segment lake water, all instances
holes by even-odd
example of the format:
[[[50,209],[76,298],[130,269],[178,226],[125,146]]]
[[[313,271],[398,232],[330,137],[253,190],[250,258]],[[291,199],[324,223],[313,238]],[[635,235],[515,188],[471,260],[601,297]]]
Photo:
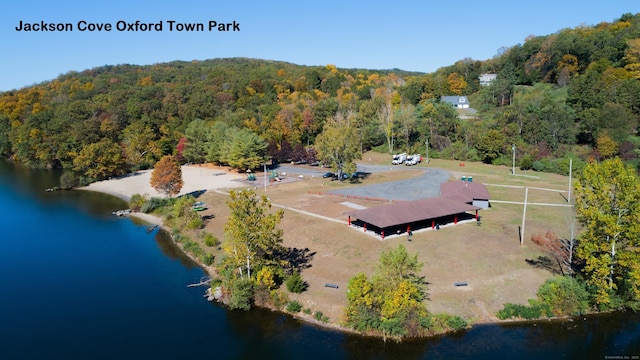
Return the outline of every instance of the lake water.
[[[146,233],[146,225],[127,218],[115,218],[110,212],[126,207],[125,202],[107,195],[81,191],[44,192],[46,188],[56,186],[59,174],[54,171],[34,171],[0,160],[0,359],[347,359],[457,359],[461,358],[576,359],[603,359],[607,356],[632,359],[640,357],[640,315],[631,313],[595,316],[560,322],[543,321],[536,324],[485,325],[452,335],[406,342],[399,344],[322,329],[270,311],[230,311],[202,299],[204,288],[187,288],[188,284],[197,282],[205,273],[176,249],[167,235],[161,232]]]

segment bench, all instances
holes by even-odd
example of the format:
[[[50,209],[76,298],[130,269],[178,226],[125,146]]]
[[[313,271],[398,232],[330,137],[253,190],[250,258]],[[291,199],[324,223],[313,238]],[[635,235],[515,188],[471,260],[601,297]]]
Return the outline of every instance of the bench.
[[[339,287],[338,285],[334,284],[326,283],[325,286],[326,287],[338,289]]]
[[[468,282],[464,281],[460,281],[462,282],[456,282],[455,281],[454,286],[458,287],[463,286],[467,286],[468,284]]]

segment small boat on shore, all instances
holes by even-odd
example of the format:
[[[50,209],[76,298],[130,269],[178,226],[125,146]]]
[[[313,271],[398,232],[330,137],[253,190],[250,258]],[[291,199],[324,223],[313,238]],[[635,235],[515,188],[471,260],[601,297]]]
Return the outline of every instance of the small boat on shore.
[[[131,210],[129,209],[125,209],[123,210],[113,211],[112,214],[120,217],[123,216],[129,215],[131,212]]]
[[[197,202],[192,205],[192,210],[197,211],[203,211],[208,209],[207,205],[203,202],[199,201],[201,202]]]
[[[149,227],[146,232],[149,233],[150,233],[157,229],[158,227],[159,229],[159,225],[152,225],[154,226]]]

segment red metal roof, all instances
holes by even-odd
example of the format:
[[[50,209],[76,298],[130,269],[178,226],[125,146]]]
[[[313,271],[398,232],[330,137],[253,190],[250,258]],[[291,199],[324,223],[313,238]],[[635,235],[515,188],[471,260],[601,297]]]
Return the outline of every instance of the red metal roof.
[[[440,197],[401,202],[355,211],[349,214],[352,217],[372,225],[382,228],[443,217],[480,209],[482,208],[461,202]]]

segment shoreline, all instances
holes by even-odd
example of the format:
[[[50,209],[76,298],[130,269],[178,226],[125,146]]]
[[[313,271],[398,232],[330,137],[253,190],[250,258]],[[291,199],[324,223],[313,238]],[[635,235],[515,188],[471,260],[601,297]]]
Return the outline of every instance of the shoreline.
[[[132,212],[126,216],[134,217],[152,225],[157,225],[168,234],[173,244],[196,264],[211,278],[216,275],[215,269],[204,264],[181,246],[174,238],[171,233],[172,229],[164,224],[164,219],[156,215],[138,212]],[[327,330],[370,337],[377,337],[379,336],[369,334],[361,333],[353,329],[345,327],[339,324],[333,323],[324,323],[316,319],[311,315],[307,315],[300,313],[292,313],[282,309],[277,309],[269,307],[261,307],[261,308],[285,314],[311,325],[317,326]],[[98,192],[119,198],[124,201],[129,202],[131,195],[127,195],[114,186],[105,187],[101,186],[98,187],[89,185],[89,186],[76,188],[75,190]],[[105,180],[113,184],[117,179]],[[215,191],[217,189],[210,189]]]
[[[173,244],[196,264],[212,279],[217,273],[214,268],[203,263],[189,252],[184,249],[174,238],[171,233],[172,229],[164,224],[164,219],[156,215],[138,212],[132,212],[126,216],[134,217],[152,225],[158,225],[160,229],[166,232],[170,238]],[[266,309],[288,315],[307,324],[320,327],[326,330],[367,337],[380,338],[384,338],[380,335],[363,333],[336,323],[329,322],[325,323],[316,319],[312,315],[308,315],[301,313],[293,313],[289,312],[284,309],[278,309],[270,307],[261,307],[259,308]],[[117,197],[128,202],[130,197],[116,191],[105,191],[83,187],[76,190],[101,192],[108,195]],[[506,320],[504,321],[469,322],[466,330],[470,330],[474,325],[484,325],[495,324],[503,322],[511,322]],[[452,331],[433,335],[424,338],[429,338],[434,336],[443,335]],[[210,292],[210,288],[205,292]],[[526,322],[534,322],[532,321],[523,321]]]
[[[152,225],[158,225],[161,230],[166,232],[170,238],[173,244],[179,248],[182,252],[184,254],[188,257],[204,271],[211,278],[216,274],[215,269],[212,267],[204,264],[198,259],[189,252],[184,249],[182,245],[175,241],[174,237],[171,233],[172,229],[164,224],[164,219],[156,215],[139,212],[131,212],[128,216],[136,218]]]
[[[140,187],[140,179],[145,180],[138,171],[132,175],[126,175],[122,177],[98,182],[85,187],[77,188],[78,190],[99,192],[114,196],[128,202],[133,194],[145,194],[150,192],[141,192],[136,190],[147,190],[151,188],[148,181],[145,182],[146,187]],[[181,246],[174,238],[171,233],[172,229],[164,224],[164,219],[155,215],[137,212],[132,212],[128,215],[153,225],[157,225],[168,234],[175,245],[211,278],[216,276],[215,269],[204,264]],[[284,309],[276,309],[269,307],[260,307],[289,315],[300,321],[332,331],[339,331],[344,333],[355,334],[360,336],[381,338],[381,335],[363,333],[336,323],[324,323],[314,318],[310,315],[289,312]],[[522,323],[531,323],[571,319],[575,319],[579,317],[549,318],[543,318],[534,320],[512,319],[501,320],[494,317],[482,319],[468,319],[467,331],[478,325],[488,325]],[[217,180],[226,180],[221,176],[226,176],[228,181],[232,174],[220,175],[220,171],[213,170],[216,176],[206,178],[207,184],[196,182],[196,185],[191,184],[190,189],[198,188],[205,191],[216,190],[222,188],[237,187],[245,185],[236,180],[230,187],[228,182],[223,181],[216,186],[210,186]],[[199,173],[197,178],[203,178],[202,171],[212,169],[198,166],[189,166],[191,177],[184,177],[186,183],[194,176],[194,171]],[[132,185],[128,180],[133,178],[138,182]],[[203,185],[208,185],[209,189],[203,189]],[[446,334],[451,332],[440,334],[434,334],[433,336]]]

